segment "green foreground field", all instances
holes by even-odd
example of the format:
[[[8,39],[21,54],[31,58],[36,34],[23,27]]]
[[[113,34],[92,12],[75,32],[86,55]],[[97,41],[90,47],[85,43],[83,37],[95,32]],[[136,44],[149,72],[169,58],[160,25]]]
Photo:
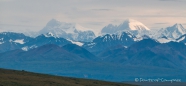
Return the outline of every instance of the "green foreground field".
[[[85,79],[71,78],[67,77],[55,76],[45,74],[33,73],[25,71],[11,70],[4,69],[0,69],[0,86],[132,86],[132,85],[121,83],[108,82],[104,81],[93,80]]]

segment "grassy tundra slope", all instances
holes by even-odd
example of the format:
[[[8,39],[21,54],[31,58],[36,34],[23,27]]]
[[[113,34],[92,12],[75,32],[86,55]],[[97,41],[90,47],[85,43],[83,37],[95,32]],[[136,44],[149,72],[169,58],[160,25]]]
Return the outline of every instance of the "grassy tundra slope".
[[[33,73],[24,71],[10,70],[4,69],[0,69],[0,86],[132,86],[132,85],[120,83],[109,82],[103,81],[94,80],[82,79],[75,78],[63,77],[49,75],[43,74]]]

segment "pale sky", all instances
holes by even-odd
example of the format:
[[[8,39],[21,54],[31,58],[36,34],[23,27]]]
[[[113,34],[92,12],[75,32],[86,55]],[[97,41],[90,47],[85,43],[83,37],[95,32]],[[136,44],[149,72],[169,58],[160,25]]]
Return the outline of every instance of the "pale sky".
[[[54,19],[59,20],[57,21],[72,23],[77,23],[84,27],[89,28],[93,30],[98,32],[99,31],[105,26],[111,23],[112,24],[119,24],[123,22],[124,20],[129,19],[133,19],[137,20],[141,22],[149,28],[152,29],[157,29],[164,28],[170,26],[171,26],[176,23],[181,23],[186,29],[186,0],[0,0],[0,31],[17,31],[19,32],[24,30],[25,31],[38,31],[42,29],[46,24],[49,20]]]

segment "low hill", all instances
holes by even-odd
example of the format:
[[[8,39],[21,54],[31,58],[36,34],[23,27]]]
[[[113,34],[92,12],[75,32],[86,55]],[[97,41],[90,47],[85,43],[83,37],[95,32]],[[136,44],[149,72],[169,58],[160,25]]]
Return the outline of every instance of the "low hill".
[[[103,81],[94,80],[82,79],[66,77],[55,76],[43,74],[35,73],[28,72],[23,70],[22,71],[14,70],[0,69],[0,86],[132,86],[132,85],[120,83],[109,82]]]

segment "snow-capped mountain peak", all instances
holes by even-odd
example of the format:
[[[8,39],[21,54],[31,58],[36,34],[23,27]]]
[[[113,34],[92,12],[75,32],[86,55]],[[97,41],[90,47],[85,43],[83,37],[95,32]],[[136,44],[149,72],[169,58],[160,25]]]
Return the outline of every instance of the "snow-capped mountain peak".
[[[174,25],[170,27],[164,28],[157,32],[160,34],[161,37],[162,35],[172,39],[176,39],[185,34],[186,34],[186,29],[180,24],[174,24]]]
[[[129,25],[129,26],[131,29],[132,30],[151,30],[149,28],[140,22],[136,20],[130,19],[128,19]]]
[[[136,20],[132,19],[127,19],[127,20],[123,22],[123,23],[118,26],[118,29],[121,30],[151,30],[149,28],[140,22]]]
[[[72,23],[61,22],[54,19],[53,19],[49,21],[45,27],[41,30],[40,31],[39,33],[41,34],[45,34],[49,32],[53,34],[56,37],[61,37],[75,41],[92,41],[95,37],[95,35],[93,31],[92,31],[88,28],[82,27],[82,26],[78,24]]]
[[[139,36],[143,35],[147,35],[147,34],[150,29],[146,26],[140,22],[136,20],[132,19],[128,19],[124,21],[124,22],[117,26],[118,25],[114,25],[110,24],[109,25],[104,27],[101,32],[103,35],[106,34],[112,34],[120,32],[130,32],[135,35],[138,36],[136,35],[141,35]]]
[[[179,24],[177,23],[171,27],[176,28],[177,28],[179,32],[180,31],[181,33],[185,33],[186,31],[186,29],[181,25],[183,24]]]
[[[50,29],[52,30],[56,29],[60,29],[67,33],[73,33],[77,30],[78,31],[83,31],[81,32],[91,30],[88,28],[86,28],[80,25],[75,23],[71,23],[61,22],[54,19],[50,20],[47,24],[46,27],[51,27],[46,29]]]

